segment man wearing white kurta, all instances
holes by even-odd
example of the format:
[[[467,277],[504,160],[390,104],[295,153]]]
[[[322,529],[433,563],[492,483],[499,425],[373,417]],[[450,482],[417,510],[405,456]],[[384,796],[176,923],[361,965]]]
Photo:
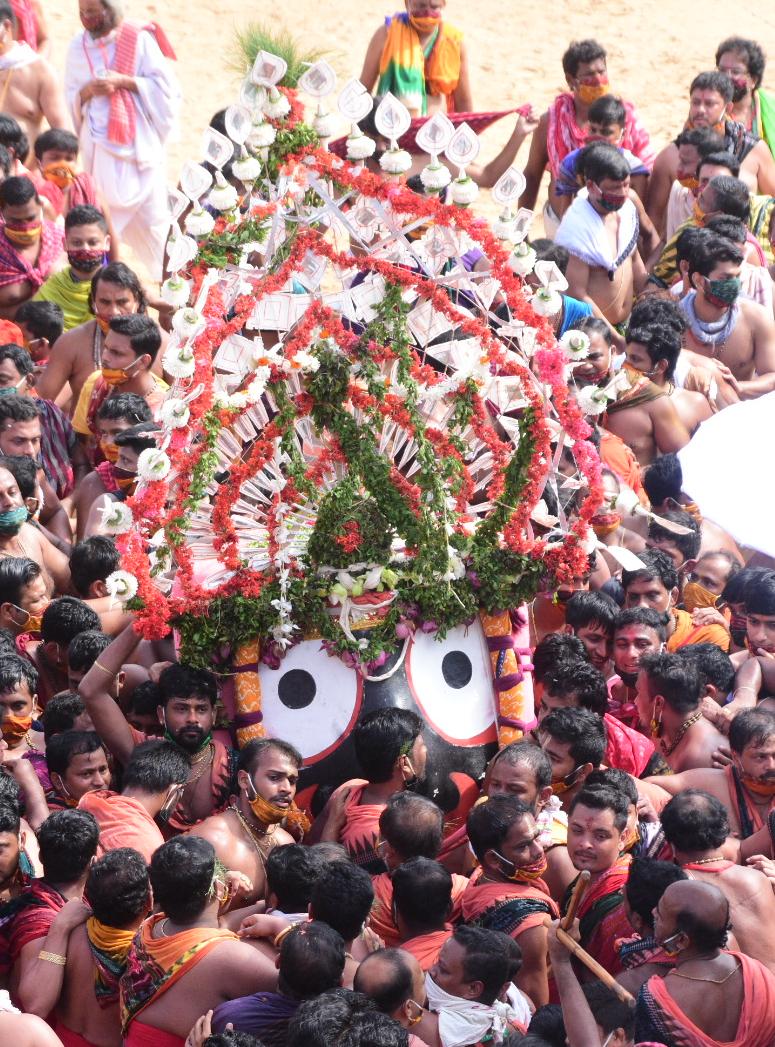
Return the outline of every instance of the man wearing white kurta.
[[[82,164],[93,178],[108,203],[117,236],[128,245],[153,279],[161,280],[165,239],[169,228],[164,147],[176,123],[180,94],[176,79],[162,50],[171,55],[166,39],[157,26],[123,22],[114,0],[107,5],[100,0],[87,0],[79,6],[84,31],[72,40],[66,60],[65,81],[66,98],[80,137]]]

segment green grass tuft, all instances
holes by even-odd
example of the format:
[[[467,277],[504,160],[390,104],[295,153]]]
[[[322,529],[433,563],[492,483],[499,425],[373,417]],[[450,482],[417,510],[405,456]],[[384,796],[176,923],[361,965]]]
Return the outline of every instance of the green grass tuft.
[[[251,69],[258,53],[262,50],[282,58],[287,64],[288,70],[280,84],[285,87],[295,88],[300,78],[309,65],[331,53],[326,50],[303,50],[288,30],[271,29],[267,24],[255,22],[249,24],[237,32],[232,60],[229,66],[243,76]]]

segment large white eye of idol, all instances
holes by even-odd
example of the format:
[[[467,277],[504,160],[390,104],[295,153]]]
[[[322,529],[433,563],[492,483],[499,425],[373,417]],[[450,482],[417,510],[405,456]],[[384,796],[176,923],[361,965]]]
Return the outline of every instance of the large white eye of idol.
[[[495,720],[496,713],[491,663],[483,630],[478,620],[468,627],[460,626],[450,631],[441,643],[432,634],[416,633],[408,654],[406,665],[407,676],[412,694],[421,712],[431,727],[448,742],[463,746],[476,746],[497,740]]]
[[[320,640],[308,640],[292,646],[282,660],[280,668],[275,670],[261,663],[258,670],[262,692],[263,725],[268,736],[287,740],[301,752],[305,765],[314,764],[328,755],[346,739],[357,719],[362,703],[362,677],[335,657],[329,657],[321,648]]]

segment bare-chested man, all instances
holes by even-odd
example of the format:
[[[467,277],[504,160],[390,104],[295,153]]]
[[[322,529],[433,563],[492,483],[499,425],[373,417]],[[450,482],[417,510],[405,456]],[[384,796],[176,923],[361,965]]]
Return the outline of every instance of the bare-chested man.
[[[167,821],[173,830],[182,832],[225,807],[233,790],[233,752],[218,739],[212,737],[218,696],[216,681],[212,673],[176,663],[162,670],[158,681],[159,693],[158,720],[164,725],[166,738],[178,746],[191,760],[191,775],[178,805]],[[81,680],[79,692],[91,716],[96,730],[118,763],[126,766],[134,747],[146,737],[130,726],[112,693],[116,678],[126,662],[136,661],[135,650],[141,640],[130,623],[100,656],[96,663]]]
[[[294,800],[302,758],[294,747],[278,739],[256,739],[241,751],[237,781],[239,792],[236,801],[223,811],[208,818],[188,834],[206,839],[212,844],[219,859],[229,871],[243,873],[252,885],[252,890],[239,898],[239,905],[250,904],[264,897],[266,886],[265,862],[270,852],[276,846],[294,843],[294,837],[282,828],[283,819],[295,812]]]
[[[636,208],[629,196],[630,168],[619,150],[605,143],[599,143],[591,148],[585,159],[584,168],[587,196],[579,195],[564,216],[555,238],[557,244],[567,249],[570,255],[566,276],[569,285],[568,292],[572,297],[596,306],[608,322],[614,325],[621,324],[629,315],[634,294],[642,289],[646,280],[646,272],[638,250],[639,223]]]
[[[651,372],[657,373],[650,354],[675,354],[676,341],[680,344],[680,337],[674,329],[652,322],[647,326],[629,327],[627,331],[627,361],[619,374],[622,387],[617,390],[617,398],[610,403],[603,417],[602,427],[617,436],[631,449],[641,467],[648,465],[660,454],[675,453],[689,442],[690,433],[678,412],[674,398],[668,395],[664,371],[658,377],[666,384],[662,387],[653,381]],[[590,340],[596,341],[602,337],[598,333],[590,334]]]
[[[657,943],[675,956],[675,967],[664,976],[653,975],[640,991],[635,1014],[635,1041],[673,1040],[672,1030],[678,1030],[677,1041],[691,1028],[689,1043],[702,1047],[737,1041],[760,1047],[771,1043],[775,1032],[775,978],[765,966],[741,952],[727,950],[730,906],[722,891],[716,885],[690,880],[673,883],[667,887],[654,912],[654,933]]]
[[[104,339],[109,329],[109,321],[115,316],[147,312],[148,304],[144,290],[136,274],[122,262],[113,262],[101,269],[92,280],[91,307],[96,318],[64,333],[57,341],[51,352],[47,366],[37,381],[36,390],[39,396],[61,402],[67,399],[67,385],[70,391],[72,409],[76,405],[84,384],[91,374],[100,368]],[[167,332],[161,332],[162,344],[151,370],[161,375],[161,358],[168,340]]]
[[[636,702],[641,730],[650,733],[672,771],[678,773],[692,769],[709,767],[714,753],[725,744],[725,739],[702,714],[701,703],[703,691],[700,674],[692,662],[675,654],[649,654],[642,659],[638,678]]]
[[[720,237],[704,238],[693,248],[689,262],[689,277],[693,290],[679,303],[690,324],[685,336],[687,354],[691,363],[721,373],[742,399],[750,399],[775,390],[775,326],[772,315],[755,302],[740,298],[740,270],[743,259],[741,252],[735,245]],[[712,181],[706,192],[714,187]]]
[[[585,145],[588,140],[588,110],[595,100],[610,93],[605,49],[595,40],[589,39],[572,43],[562,57],[563,70],[569,90],[556,98],[547,112],[543,114],[533,135],[528,161],[525,167],[526,188],[520,199],[521,207],[534,208],[544,173],[548,165],[550,172],[549,198],[544,211],[544,225],[548,236],[553,236],[563,209],[554,190],[561,163],[569,153]],[[620,146],[636,155],[650,171],[654,160],[648,134],[641,124],[631,103],[625,102],[625,121]]]
[[[32,140],[40,131],[44,117],[50,127],[69,128],[70,124],[59,79],[52,65],[26,43],[22,43],[15,39],[17,25],[12,4],[7,0],[0,0],[0,76],[2,80],[2,110],[15,118]]]
[[[775,925],[775,898],[770,880],[756,869],[735,864],[722,851],[730,829],[727,810],[717,797],[697,789],[688,789],[673,798],[662,811],[661,820],[666,839],[672,845],[676,861],[691,879],[716,884],[725,894],[730,904],[730,915],[739,949],[775,971],[775,942],[770,934],[762,931]]]
[[[689,434],[693,435],[701,423],[711,417],[714,412],[709,399],[700,392],[681,388],[675,385],[675,373],[682,342],[680,329],[663,323],[654,323],[643,326],[629,326],[626,354],[627,363],[643,374],[669,398],[680,421]]]
[[[67,556],[52,544],[39,529],[28,522],[29,512],[15,477],[7,468],[0,467],[0,556],[27,557],[43,567],[53,579],[56,591],[68,592],[70,575]]]
[[[191,836],[170,840],[155,852],[149,869],[156,914],[144,922],[129,951],[125,973],[119,986],[125,1047],[138,1047],[142,1044],[182,1044],[199,1017],[223,1002],[260,991],[274,991],[277,986],[277,972],[271,960],[249,945],[239,941],[233,932],[219,928],[218,915],[228,891],[226,878],[211,843]]]
[[[738,714],[730,724],[729,743],[733,763],[723,769],[708,768],[695,768],[678,774],[648,779],[649,783],[657,784],[674,796],[688,788],[701,789],[716,797],[726,808],[729,818],[731,836],[741,841],[740,854],[744,859],[762,851],[761,837],[757,840],[754,834],[766,829],[768,815],[775,805],[775,713],[762,709],[751,709]]]
[[[119,993],[118,985],[128,951],[137,930],[152,908],[148,870],[144,859],[133,848],[116,848],[97,860],[88,873],[86,892],[91,909],[79,900],[69,902],[54,919],[42,947],[47,954],[66,957],[65,965],[42,961],[36,965],[28,1009],[42,1016],[53,1015],[54,1028],[65,1043],[77,1042],[95,1047],[114,1047],[120,1038]]]
[[[716,71],[701,73],[695,77],[690,87],[690,101],[687,128],[708,127],[723,135],[725,140],[724,150],[732,153],[741,164],[740,176],[752,189],[768,195],[775,192],[775,163],[766,143],[759,140],[742,125],[729,118],[728,112],[733,96],[733,85],[728,76]],[[679,161],[678,148],[672,141],[657,156],[649,183],[647,212],[658,229],[662,227],[672,185],[678,174]]]

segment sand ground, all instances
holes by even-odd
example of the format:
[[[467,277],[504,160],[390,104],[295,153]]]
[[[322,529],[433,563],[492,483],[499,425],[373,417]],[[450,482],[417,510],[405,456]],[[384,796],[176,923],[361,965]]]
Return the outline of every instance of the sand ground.
[[[530,102],[541,112],[564,85],[560,56],[571,40],[594,36],[608,49],[612,90],[635,103],[656,146],[660,147],[679,131],[686,116],[688,86],[694,74],[713,67],[716,45],[732,34],[756,38],[774,59],[764,83],[775,87],[775,4],[770,0],[745,0],[739,5],[717,0],[680,4],[674,0],[645,4],[632,0],[600,0],[596,3],[561,0],[533,5],[514,0],[447,0],[447,19],[464,30],[470,57],[473,98],[477,110],[500,110]],[[235,30],[256,19],[290,30],[304,46],[331,49],[328,58],[343,84],[359,74],[367,43],[385,15],[401,8],[401,0],[291,0],[287,3],[240,3],[235,0],[190,0],[182,3],[129,1],[126,5],[127,17],[157,19],[165,28],[178,54],[177,70],[184,96],[180,133],[168,149],[168,176],[173,182],[184,159],[199,159],[201,132],[213,112],[235,100],[239,78],[231,68]],[[76,0],[67,0],[60,6],[43,0],[50,24],[55,65],[61,70],[68,42],[79,28]],[[481,160],[487,160],[506,141],[514,123],[509,116],[483,134]],[[527,159],[527,142],[518,161]]]

